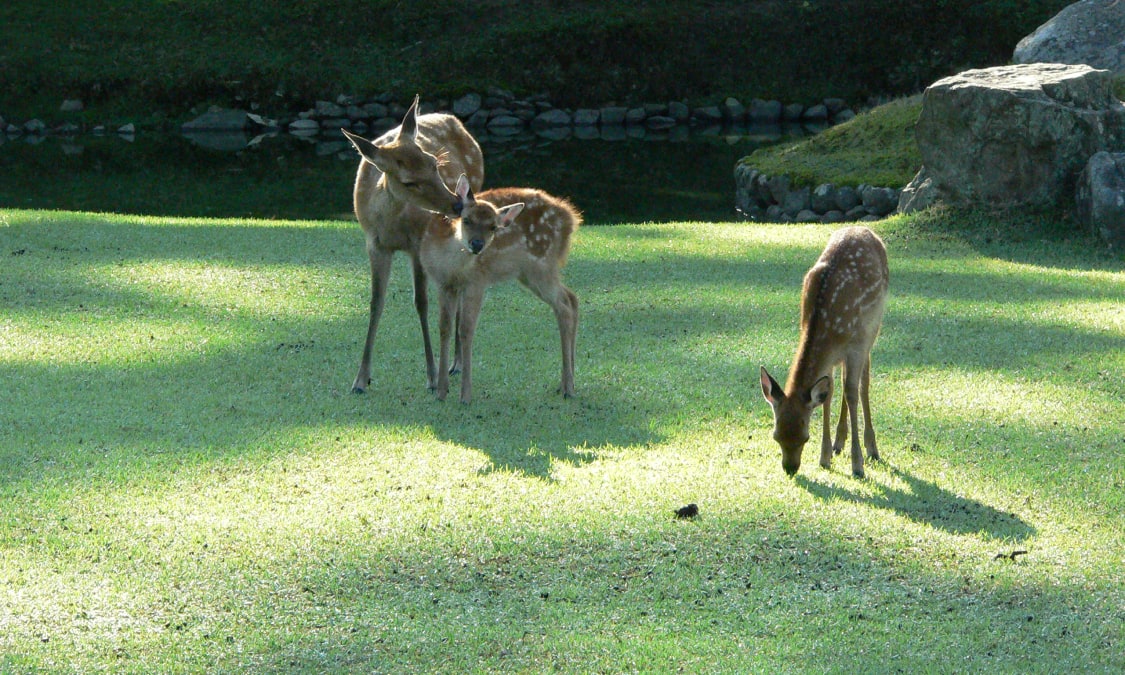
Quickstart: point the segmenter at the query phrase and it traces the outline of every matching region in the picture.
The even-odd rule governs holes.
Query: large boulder
[[[1069,6],[1018,43],[1013,54],[1013,61],[1018,64],[1043,63],[1085,64],[1096,68],[1109,70],[1117,74],[1125,73],[1125,3],[1120,0],[1083,0]]]
[[[1097,151],[1125,149],[1125,106],[1111,94],[1111,73],[1086,66],[1054,64],[1026,64],[968,71],[936,82],[926,90],[915,132],[923,163],[924,181],[929,180],[927,190],[936,190],[936,198],[951,204],[1002,207],[1021,205],[1040,207],[1056,205],[1072,196],[1076,179],[1090,157]],[[918,200],[917,190],[912,190],[908,197]],[[926,201],[933,201],[934,195],[922,195]]]
[[[1090,159],[1079,179],[1076,194],[1077,210],[1079,221],[1087,225],[1113,248],[1125,250],[1125,154],[1120,153],[1098,152]]]

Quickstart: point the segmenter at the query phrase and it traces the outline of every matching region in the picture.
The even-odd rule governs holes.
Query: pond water
[[[306,139],[283,133],[232,146],[218,136],[191,138],[175,134],[142,133],[129,140],[115,135],[32,138],[0,136],[0,207],[74,210],[172,216],[280,218],[285,219],[351,219],[351,188],[358,156],[341,134]],[[583,211],[587,224],[696,220],[719,221],[736,220],[733,171],[736,162],[757,148],[813,132],[800,127],[714,128],[703,131],[674,130],[673,134],[631,135],[622,129],[596,138],[546,138],[528,133],[506,136],[478,135],[486,159],[486,187],[509,185],[533,186],[570,199]]]

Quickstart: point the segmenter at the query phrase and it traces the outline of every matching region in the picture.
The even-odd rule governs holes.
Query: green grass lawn
[[[873,362],[872,402],[883,456],[860,482],[850,477],[846,457],[825,472],[809,449],[797,478],[785,477],[757,380],[759,364],[783,374],[795,349],[800,282],[829,235],[830,227],[713,223],[633,224],[580,230],[565,278],[582,300],[575,400],[560,399],[556,324],[547,307],[512,284],[491,292],[475,342],[474,404],[440,403],[427,391],[405,260],[397,260],[369,395],[349,394],[366,323],[367,273],[359,228],[346,222],[209,220],[0,209],[0,671],[7,672],[807,672],[1121,672],[1125,663],[1125,266],[1086,239],[1040,238],[986,220],[973,236],[952,227],[957,214],[931,213],[880,223],[890,254],[891,296]],[[675,520],[673,510],[698,503],[697,520]]]

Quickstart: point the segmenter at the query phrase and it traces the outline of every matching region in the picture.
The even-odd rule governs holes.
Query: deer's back
[[[499,207],[521,202],[526,205],[511,226],[497,233],[495,239],[482,255],[492,250],[494,256],[516,249],[526,250],[527,254],[520,256],[542,264],[560,268],[564,266],[569,252],[571,237],[583,221],[579,212],[568,200],[554,196],[540,190],[528,188],[498,188],[486,191],[477,196],[479,200],[489,202]]]
[[[817,262],[806,274],[802,296],[801,341],[791,380],[800,373],[801,384],[813,381],[826,373],[849,353],[869,351],[879,331],[887,294],[889,274],[885,247],[877,235],[865,227],[852,227],[840,230],[833,234]]]

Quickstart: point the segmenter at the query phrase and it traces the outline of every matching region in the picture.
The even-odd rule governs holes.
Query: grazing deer
[[[864,445],[871,460],[879,460],[869,403],[870,369],[870,352],[880,329],[888,289],[888,270],[886,250],[880,238],[866,227],[842,228],[832,235],[818,261],[805,276],[802,295],[799,344],[784,391],[762,366],[760,376],[762,390],[774,413],[773,437],[781,447],[783,468],[789,476],[798,472],[803,448],[808,439],[811,412],[819,405],[824,404],[820,465],[829,469],[834,451],[839,452],[846,440],[849,416],[852,431],[851,458],[853,476],[864,477],[864,460],[859,446],[857,404],[862,401],[864,420]],[[834,368],[842,363],[845,390],[835,446],[830,439],[830,410]]]
[[[385,299],[393,255],[397,251],[406,252],[411,258],[414,282],[414,303],[420,320],[427,369],[427,384],[432,390],[437,383],[428,322],[427,282],[418,251],[423,234],[429,225],[460,214],[459,198],[451,189],[460,175],[467,176],[469,183],[479,189],[483,182],[484,162],[479,145],[456,117],[440,113],[417,115],[418,101],[416,96],[400,126],[371,141],[342,130],[362,156],[354,188],[354,210],[365,235],[371,270],[371,294],[368,329],[360,365],[351,390],[362,394],[370,383],[371,353]]]
[[[432,221],[421,244],[421,259],[426,272],[441,289],[440,356],[436,394],[441,401],[446,398],[449,382],[449,344],[455,317],[460,316],[457,327],[462,373],[460,402],[470,403],[472,386],[472,342],[486,288],[513,277],[554,309],[560,333],[562,354],[561,392],[567,398],[574,394],[575,345],[578,317],[578,297],[560,281],[561,270],[566,262],[571,236],[581,223],[581,216],[569,202],[538,190],[523,188],[502,188],[489,190],[475,197],[468,180],[462,175],[456,187],[462,206],[459,219],[452,221]]]

